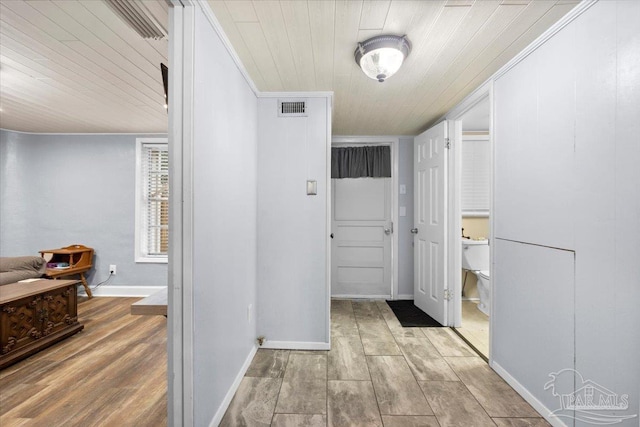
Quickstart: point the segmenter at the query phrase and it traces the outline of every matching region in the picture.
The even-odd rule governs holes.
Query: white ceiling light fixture
[[[355,60],[362,70],[367,76],[380,82],[383,82],[397,72],[411,51],[411,44],[406,36],[384,35],[379,35],[371,38],[359,43],[354,53]]]

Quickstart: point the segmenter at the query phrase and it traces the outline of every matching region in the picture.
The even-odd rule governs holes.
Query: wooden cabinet
[[[89,298],[93,296],[85,277],[84,273],[92,268],[92,263],[94,250],[83,245],[75,244],[63,248],[43,250],[39,251],[42,257],[46,259],[48,264],[53,263],[67,263],[69,267],[61,268],[47,268],[46,273],[46,277],[54,279],[62,277],[66,277],[74,275],[78,275],[82,283]]]
[[[0,286],[0,369],[28,356],[83,329],[83,325],[78,322],[77,313],[77,299],[76,286],[79,280],[39,280],[31,283],[16,283],[8,285]]]

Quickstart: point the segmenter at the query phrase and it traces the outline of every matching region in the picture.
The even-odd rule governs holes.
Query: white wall
[[[266,346],[296,348],[320,348],[329,344],[327,269],[327,245],[328,241],[327,218],[328,213],[327,158],[330,148],[330,122],[330,97],[307,97],[308,117],[281,118],[277,116],[277,97],[261,97],[258,102],[258,287],[258,333],[266,338]],[[317,195],[309,196],[306,192],[306,180],[317,180]]]
[[[196,6],[195,12],[193,156],[190,160],[193,179],[193,260],[193,367],[194,425],[207,426],[217,413],[220,417],[226,408],[222,406],[238,375],[243,375],[242,366],[253,350],[256,336],[256,320],[257,192],[257,99],[201,9]],[[250,304],[252,308],[250,320],[247,313]]]
[[[395,230],[398,234],[398,298],[413,298],[414,284],[414,266],[413,235],[410,231],[414,226],[414,206],[413,202],[414,198],[413,181],[413,137],[403,137],[399,139],[399,174],[398,185],[406,186],[406,194],[400,194],[399,188],[395,190],[398,192],[398,204],[399,208],[403,206],[406,208],[406,216],[403,217],[399,216],[398,225]]]
[[[144,291],[145,287],[167,286],[167,264],[143,264],[135,262],[134,234],[135,230],[135,198],[136,138],[147,136],[159,137],[163,135],[71,134],[35,134],[0,130],[0,256],[39,255],[38,250],[57,248],[74,244],[82,244],[95,249],[94,268],[87,273],[87,279],[91,288],[109,277],[109,264],[117,264],[117,274],[94,293],[138,294],[152,293],[156,290]]]
[[[607,412],[611,415],[638,414],[640,394],[640,309],[640,167],[640,3],[629,1],[601,1],[594,5],[509,71],[495,80],[495,238],[492,280],[494,285],[493,362],[524,387],[531,398],[539,400],[551,411],[560,407],[559,400],[543,389],[550,372],[573,367],[587,380],[591,380],[620,395],[629,394],[629,411]],[[638,426],[637,417],[620,425]],[[582,385],[576,378],[575,388]],[[579,420],[575,425],[587,425]]]
[[[171,168],[174,185],[180,185],[181,198],[172,198],[171,208],[179,235],[172,234],[171,302],[170,313],[181,313],[170,320],[170,416],[177,423],[193,418],[193,425],[203,426],[219,424],[256,350],[256,337],[266,335],[269,344],[301,348],[327,348],[329,343],[327,269],[327,162],[329,139],[331,98],[329,94],[307,94],[309,118],[297,119],[276,119],[277,98],[258,94],[206,3],[195,3],[172,10],[173,42],[171,51],[183,64],[173,76],[174,108],[170,123],[174,156]],[[306,179],[318,180],[318,196],[306,196]]]

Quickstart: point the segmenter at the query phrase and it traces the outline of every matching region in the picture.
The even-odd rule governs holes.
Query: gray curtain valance
[[[390,146],[365,146],[363,147],[346,147],[332,148],[332,161],[331,178],[349,178],[372,177],[376,178],[385,177],[391,177]]]

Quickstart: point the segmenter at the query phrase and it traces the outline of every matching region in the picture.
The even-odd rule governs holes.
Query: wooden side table
[[[47,254],[51,254],[51,259],[46,263],[64,262],[69,264],[69,268],[47,268],[45,273],[46,277],[53,279],[75,275],[79,275],[82,284],[89,298],[92,298],[92,292],[83,274],[92,268],[92,262],[94,253],[94,249],[82,245],[76,244],[62,248],[45,250],[39,251],[42,257],[47,259]]]

